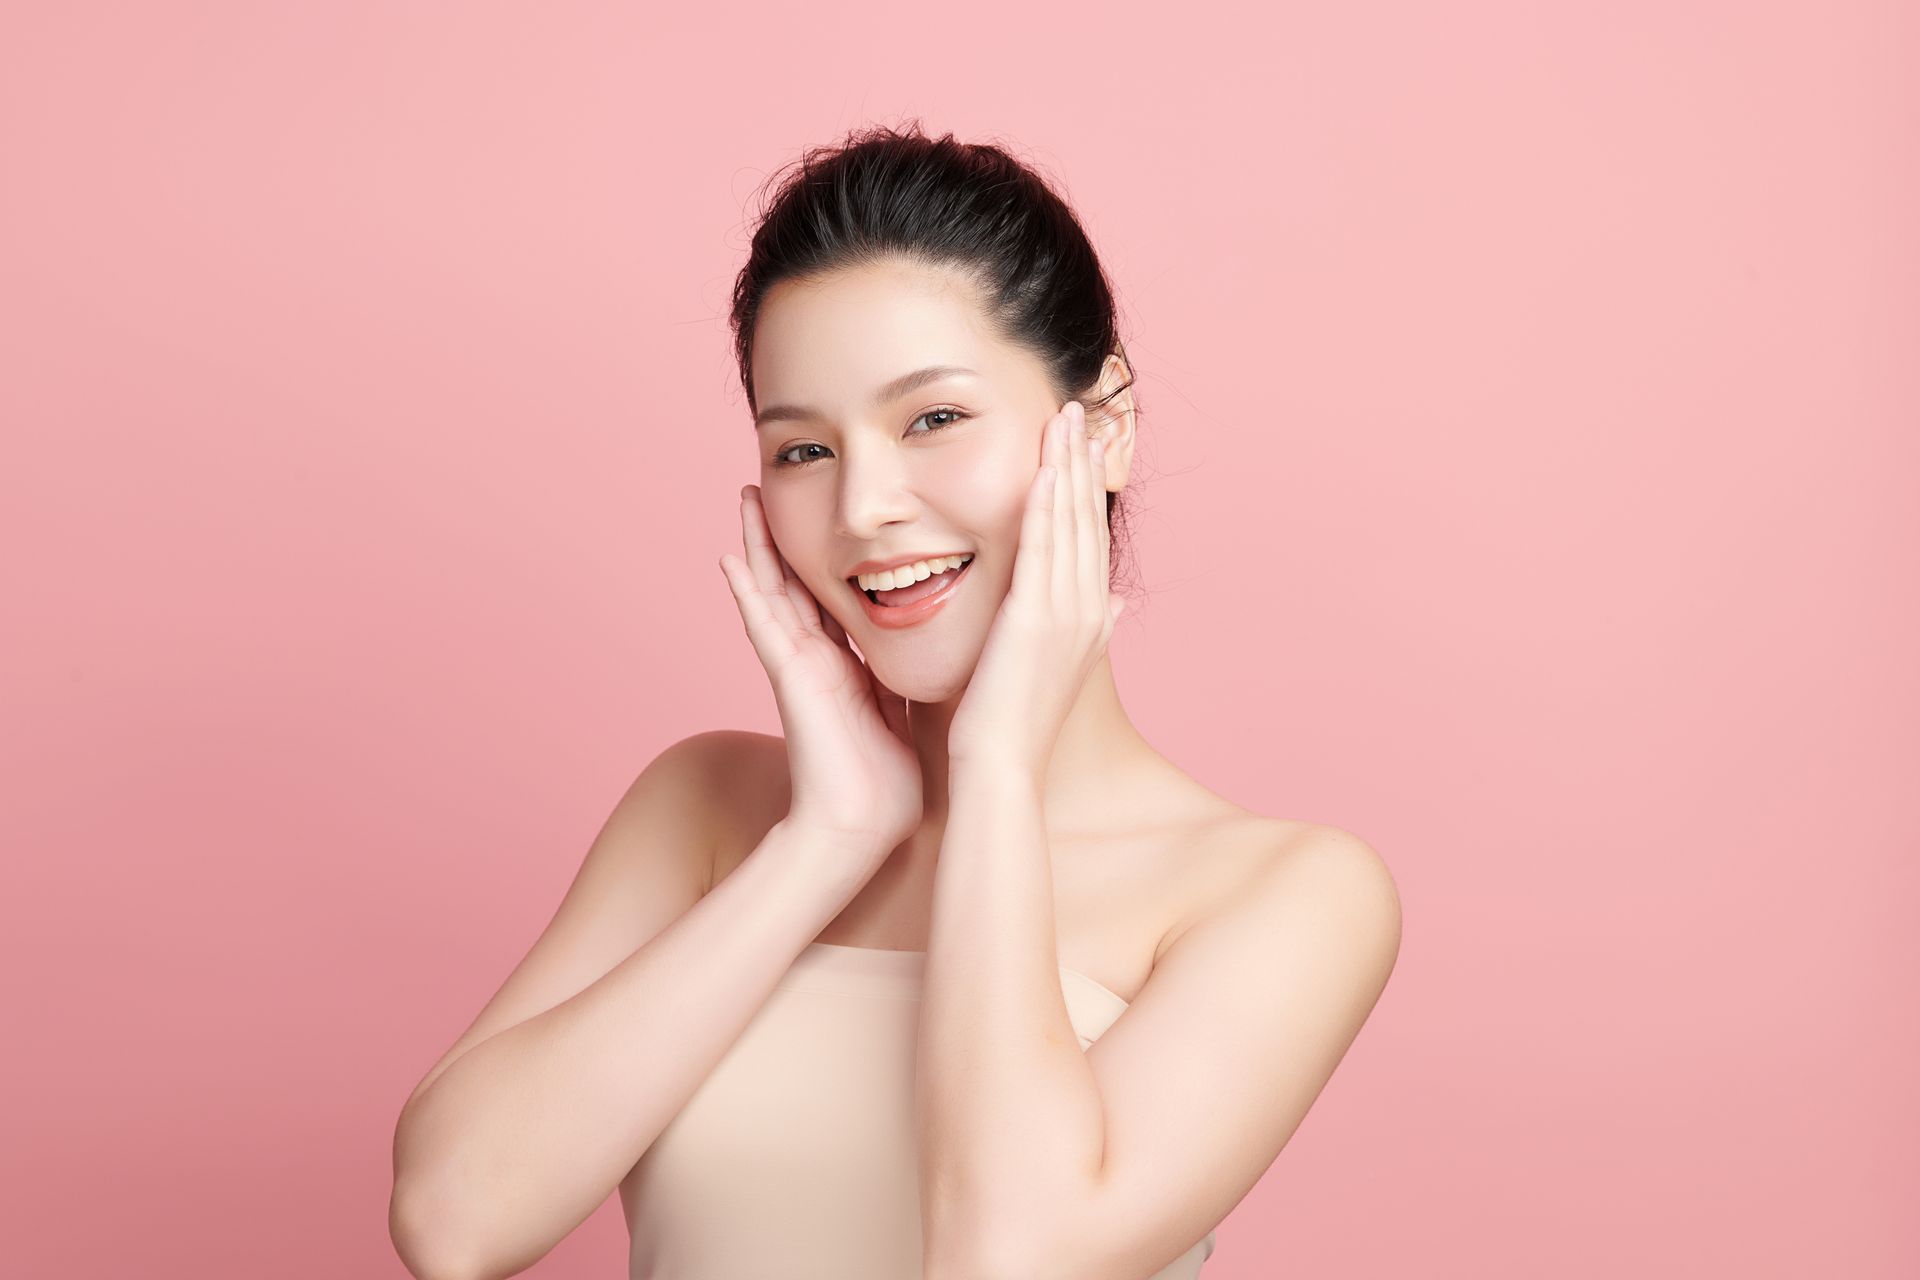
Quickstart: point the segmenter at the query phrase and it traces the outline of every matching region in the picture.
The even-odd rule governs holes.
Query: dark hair
[[[959,143],[951,133],[930,139],[915,121],[902,131],[883,125],[850,131],[840,144],[815,147],[772,175],[747,260],[734,282],[731,319],[739,371],[750,409],[757,409],[751,375],[755,322],[766,293],[783,280],[817,278],[839,269],[895,259],[959,269],[978,285],[991,324],[1002,340],[1032,351],[1043,363],[1057,399],[1080,399],[1090,418],[1133,383],[1133,369],[1118,335],[1115,298],[1099,259],[1071,208],[1037,172],[996,145]],[[1110,569],[1117,573],[1122,558],[1127,510],[1118,493],[1108,493],[1106,506],[1111,538]],[[1120,356],[1127,368],[1126,382],[1098,399],[1088,398],[1110,353]]]

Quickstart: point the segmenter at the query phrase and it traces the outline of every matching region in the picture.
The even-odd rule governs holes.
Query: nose
[[[896,451],[877,450],[859,451],[850,450],[840,462],[838,504],[840,532],[850,542],[871,542],[886,524],[911,518],[919,507],[912,490],[910,462]]]

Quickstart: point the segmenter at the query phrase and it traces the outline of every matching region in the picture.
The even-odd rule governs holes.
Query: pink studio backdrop
[[[1217,791],[1255,810],[1349,827],[1382,851],[1402,890],[1406,941],[1382,1003],[1295,1139],[1221,1230],[1210,1278],[1915,1275],[1917,840],[1916,393],[1916,10],[1887,4],[1340,5],[1243,14],[711,7],[204,3],[16,6],[0,22],[0,422],[5,422],[0,936],[11,981],[4,1268],[15,1276],[404,1276],[385,1233],[392,1125],[408,1092],[537,936],[621,789],[664,745],[708,727],[778,728],[716,558],[738,544],[737,490],[756,466],[723,323],[753,187],[802,148],[876,120],[1012,141],[1065,184],[1120,287],[1144,414],[1135,544],[1144,596],[1113,648],[1122,694],[1151,740]],[[528,1275],[621,1275],[626,1235],[613,1199]]]

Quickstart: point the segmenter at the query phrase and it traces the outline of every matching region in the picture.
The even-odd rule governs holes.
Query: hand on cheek
[[[1088,674],[1104,652],[1123,602],[1108,589],[1110,542],[1105,506],[1106,480],[1102,444],[1086,440],[1084,409],[1073,400],[1045,426],[1040,464],[1027,493],[1011,582],[949,731],[950,764],[970,767],[988,762],[1043,777],[1062,724]]]

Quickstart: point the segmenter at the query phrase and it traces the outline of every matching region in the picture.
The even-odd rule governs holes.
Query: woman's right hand
[[[787,824],[819,833],[873,863],[860,869],[869,873],[918,828],[924,810],[920,766],[907,726],[905,699],[885,688],[853,651],[841,626],[815,599],[773,544],[757,485],[743,486],[741,508],[745,562],[725,553],[719,558],[749,637],[771,683],[785,735],[792,795]]]

